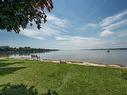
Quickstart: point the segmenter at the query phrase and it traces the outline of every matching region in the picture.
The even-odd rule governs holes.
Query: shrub
[[[3,87],[0,91],[0,95],[59,95],[55,92],[57,91],[52,91],[48,90],[48,92],[44,94],[40,94],[36,91],[38,90],[33,87],[35,86],[28,87],[27,85],[19,84],[21,85],[17,85],[5,84],[7,85],[3,85]]]
[[[122,73],[122,78],[126,80],[127,80],[127,70],[123,72]]]

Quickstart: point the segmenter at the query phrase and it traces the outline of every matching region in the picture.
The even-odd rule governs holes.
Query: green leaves
[[[127,70],[126,70],[122,72],[122,78],[126,80],[127,80]]]
[[[46,17],[47,17],[44,11],[45,6],[49,12],[52,10],[53,6],[52,0],[2,0],[4,1],[0,1],[0,29],[4,30],[5,28],[8,31],[12,31],[12,30],[16,32],[17,33],[21,32],[20,31],[20,28],[26,28],[28,23],[32,23],[33,20],[36,24],[38,29],[42,28],[41,27],[42,20],[45,24],[46,20],[47,22]],[[31,25],[32,27],[32,24]]]
[[[15,85],[11,85],[10,83],[7,84],[2,86],[5,86],[1,89],[3,90],[0,90],[0,95],[58,95],[56,91],[52,91],[48,90],[48,92],[43,94],[39,94],[37,90],[37,89],[34,88],[34,86],[27,87],[29,86],[22,84]]]
[[[5,85],[3,89],[0,91],[0,95],[39,95],[37,91],[37,89],[35,89],[32,85],[31,87],[27,87],[27,86],[22,84],[18,85],[14,85],[9,84]]]

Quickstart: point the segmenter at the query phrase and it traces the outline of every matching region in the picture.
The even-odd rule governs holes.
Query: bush
[[[32,85],[31,87],[27,87],[27,86],[22,84],[18,85],[15,85],[8,84],[4,85],[4,86],[0,92],[0,95],[38,95],[37,89],[35,89]]]
[[[34,86],[29,87],[26,85],[21,84],[19,85],[15,85],[8,84],[4,85],[0,91],[0,95],[41,95],[36,91],[38,90],[34,88]],[[43,95],[58,95],[56,92],[56,91],[51,92],[49,89],[48,92],[44,94],[40,94]]]
[[[123,72],[122,73],[122,78],[126,80],[127,80],[127,70]]]

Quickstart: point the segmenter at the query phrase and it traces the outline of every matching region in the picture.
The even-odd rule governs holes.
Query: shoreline
[[[103,67],[107,67],[120,68],[124,68],[127,67],[122,65],[116,64],[107,64],[99,63],[91,62],[83,61],[85,62],[81,61],[74,61],[70,60],[72,61],[62,60],[53,60],[47,59],[46,62],[51,62],[61,64],[74,64],[78,65],[91,66]],[[46,60],[41,60],[44,61]]]
[[[45,59],[39,58],[41,59],[32,59],[29,57],[19,57],[17,58],[13,57],[14,59],[27,60],[32,60],[44,62],[50,62],[60,64],[74,64],[78,65],[91,66],[103,67],[107,67],[120,68],[126,68],[127,66],[119,64],[106,64],[102,63],[90,62],[84,61],[70,60],[57,60],[49,59]]]

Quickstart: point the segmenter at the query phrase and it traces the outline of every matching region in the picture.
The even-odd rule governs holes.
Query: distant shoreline
[[[127,48],[103,48],[101,49],[80,49],[83,50],[127,50]]]

